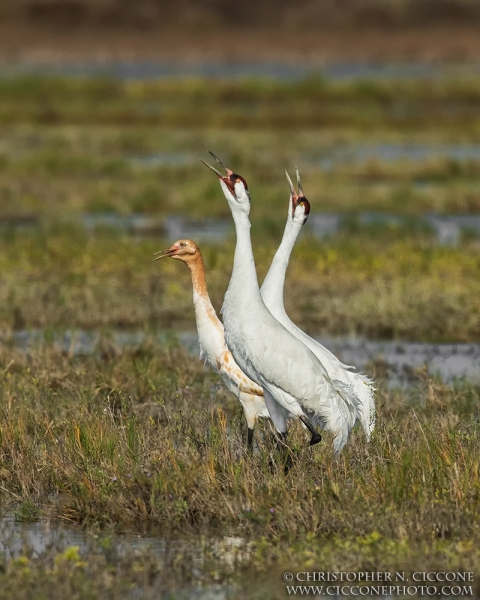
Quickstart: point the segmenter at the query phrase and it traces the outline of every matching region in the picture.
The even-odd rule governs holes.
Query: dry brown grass
[[[131,352],[111,348],[100,356],[70,358],[49,348],[27,355],[1,348],[0,365],[3,371],[0,411],[0,491],[3,507],[10,505],[21,519],[34,519],[43,515],[103,527],[129,528],[144,523],[166,532],[215,532],[242,537],[247,544],[242,571],[236,568],[236,581],[245,594],[255,580],[275,598],[281,585],[281,570],[376,570],[380,571],[433,569],[473,571],[478,561],[480,478],[478,416],[480,407],[477,387],[460,383],[454,390],[428,378],[412,397],[380,387],[377,395],[378,421],[371,443],[366,448],[363,434],[357,430],[339,459],[334,461],[328,436],[316,448],[308,448],[303,430],[293,424],[288,435],[294,463],[286,474],[267,427],[257,428],[258,451],[248,457],[243,439],[244,425],[239,404],[218,385],[217,377],[179,349],[162,350],[146,345]],[[41,576],[44,567],[30,563],[25,582]],[[17,563],[0,574],[0,581],[9,581]],[[45,581],[51,586],[53,573]],[[183,564],[180,553],[176,565]]]
[[[63,20],[40,19],[36,21],[0,20],[0,61],[6,65],[19,62],[47,64],[98,61],[151,61],[192,63],[213,62],[282,62],[318,65],[342,62],[427,62],[443,62],[452,63],[477,62],[480,54],[478,27],[475,21],[453,22],[432,21],[431,25],[411,24],[406,28],[386,27],[378,24],[356,28],[339,28],[311,23],[309,27],[303,27],[293,18],[287,19],[282,27],[273,26],[271,22],[259,26],[234,24],[238,35],[232,35],[230,25],[222,26],[213,18],[209,24],[199,25],[195,14],[187,21],[184,14],[180,25],[158,26],[150,19],[147,27],[112,26],[99,23],[87,27]]]

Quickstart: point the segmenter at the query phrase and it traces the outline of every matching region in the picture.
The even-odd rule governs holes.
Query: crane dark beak
[[[293,197],[297,196],[296,192],[291,179],[286,169],[285,168],[285,172],[287,180],[289,184],[291,196]]]
[[[299,193],[299,197],[303,197],[305,196],[302,185],[298,168],[296,167],[297,184],[298,186]]]
[[[225,164],[221,161],[219,159],[212,151],[208,151],[209,153],[214,159],[225,171],[227,175],[227,176],[231,176],[233,173],[233,171],[224,165]]]
[[[171,257],[172,256],[178,251],[178,247],[174,245],[167,249],[159,251],[153,254],[154,257],[153,260],[154,261],[167,257]]]
[[[232,194],[234,194],[234,189],[231,177],[235,173],[223,164],[213,152],[209,151],[210,154],[214,159],[225,171],[226,175],[222,175],[217,169],[204,161],[200,159],[202,163],[215,173],[219,179],[223,181],[228,187]]]
[[[200,159],[202,163],[216,174],[218,178],[223,180],[224,179],[224,175],[223,175],[215,168],[209,164],[207,163],[202,159]]]
[[[296,172],[298,189],[298,195],[296,192],[292,181],[289,176],[287,171],[285,170],[287,180],[289,184],[292,201],[292,218],[296,208],[299,204],[304,206],[305,210],[305,214],[308,218],[310,211],[310,204],[305,196],[302,185],[298,168],[296,168]]]

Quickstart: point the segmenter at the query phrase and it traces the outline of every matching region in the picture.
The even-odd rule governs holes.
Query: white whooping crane
[[[286,271],[292,250],[298,236],[309,215],[310,205],[304,194],[299,173],[297,168],[298,195],[295,190],[292,182],[287,172],[286,173],[290,188],[290,197],[287,221],[282,240],[263,283],[261,289],[261,296],[266,306],[277,320],[291,333],[308,347],[324,365],[333,382],[340,381],[351,386],[351,393],[355,394],[359,402],[357,406],[357,418],[361,423],[368,441],[375,425],[375,415],[374,388],[373,381],[363,374],[356,372],[352,372],[353,367],[345,365],[331,352],[321,344],[306,334],[292,322],[285,311],[284,302],[284,287]]]
[[[260,417],[270,417],[263,396],[263,389],[247,377],[236,364],[231,353],[226,346],[224,336],[224,328],[216,313],[209,296],[206,284],[204,262],[199,248],[192,240],[178,240],[168,249],[155,253],[155,261],[167,257],[183,261],[189,269],[191,275],[193,291],[193,299],[200,352],[200,358],[206,360],[221,377],[228,390],[239,400],[243,407],[248,428],[247,437],[247,445],[250,450],[253,445],[253,432],[256,421]]]
[[[223,165],[214,154],[210,153],[226,172],[226,176],[204,162],[217,175],[233,216],[237,237],[232,274],[222,308],[225,331],[225,340],[236,362],[248,376],[262,386],[268,411],[277,430],[284,437],[286,433],[287,418],[297,416],[311,432],[311,445],[318,443],[321,438],[313,423],[317,423],[334,435],[334,446],[335,454],[339,453],[347,441],[356,419],[356,407],[349,396],[340,390],[349,391],[341,382],[334,386],[324,366],[306,346],[277,321],[264,304],[259,289],[250,235],[250,196],[245,179]]]

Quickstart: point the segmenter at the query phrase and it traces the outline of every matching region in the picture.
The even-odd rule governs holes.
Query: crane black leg
[[[305,415],[301,415],[299,418],[305,425],[311,433],[311,435],[310,446],[314,445],[320,442],[322,438],[311,422]]]
[[[247,449],[250,451],[254,450],[253,449],[253,437],[254,431],[252,428],[248,428],[247,431]]]

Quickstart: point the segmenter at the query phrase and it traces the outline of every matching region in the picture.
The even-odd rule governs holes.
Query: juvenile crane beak
[[[153,257],[153,261],[156,261],[163,258],[172,256],[173,255],[177,252],[178,248],[178,247],[174,245],[169,248],[164,250],[159,251],[153,254],[154,258]]]

